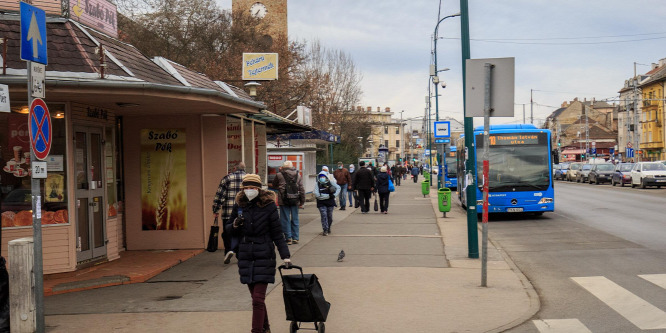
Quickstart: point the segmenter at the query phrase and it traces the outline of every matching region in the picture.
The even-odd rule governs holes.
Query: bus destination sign
[[[490,146],[499,145],[505,146],[520,145],[530,145],[539,144],[539,136],[536,134],[505,134],[501,135],[490,135]]]

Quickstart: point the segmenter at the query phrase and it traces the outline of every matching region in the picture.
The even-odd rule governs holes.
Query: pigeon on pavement
[[[339,262],[343,261],[344,257],[345,257],[345,253],[344,250],[341,250],[338,256],[338,257],[337,261]]]

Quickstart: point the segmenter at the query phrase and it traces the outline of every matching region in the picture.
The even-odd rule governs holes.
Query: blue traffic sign
[[[42,64],[47,65],[47,49],[46,20],[45,11],[41,9],[20,1],[21,42],[20,47],[22,60],[37,62]]]
[[[450,121],[441,121],[437,122],[438,121],[434,122],[434,137],[437,138],[446,138],[450,137]]]
[[[450,139],[435,139],[435,143],[450,143]]]
[[[633,158],[634,156],[634,149],[632,148],[626,148],[626,157],[629,158]]]

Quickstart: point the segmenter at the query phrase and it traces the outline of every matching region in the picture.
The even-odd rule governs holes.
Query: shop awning
[[[309,126],[301,124],[278,115],[273,113],[266,110],[262,110],[258,113],[249,114],[245,115],[249,118],[260,121],[265,122],[267,126],[267,135],[273,135],[295,133],[304,132],[313,130],[313,128]]]
[[[321,130],[315,130],[317,129],[307,132],[295,133],[269,136],[267,140],[274,141],[278,141],[303,140],[303,143],[322,144],[336,143],[340,143],[340,136]]]
[[[571,150],[565,150],[560,153],[563,155],[577,154],[581,154],[585,153],[585,149],[575,149]]]

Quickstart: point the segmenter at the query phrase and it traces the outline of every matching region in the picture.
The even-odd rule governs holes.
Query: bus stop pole
[[[466,84],[465,80],[466,76],[466,60],[470,59],[470,42],[469,27],[468,0],[460,0],[461,22],[461,39],[462,61],[463,97],[465,113],[464,122],[465,148],[465,154],[467,157],[465,169],[467,172],[463,179],[467,180],[461,187],[466,186],[467,219],[468,243],[468,258],[479,258],[477,217],[476,204],[476,160],[474,142],[474,129],[473,118],[467,116],[467,112],[465,98]]]
[[[491,85],[493,64],[485,63],[484,67],[485,73],[484,96],[484,111],[483,164],[483,204],[482,227],[482,266],[481,287],[487,287],[487,257],[488,235],[488,212],[489,180],[489,145],[490,147],[489,133],[491,106]]]

